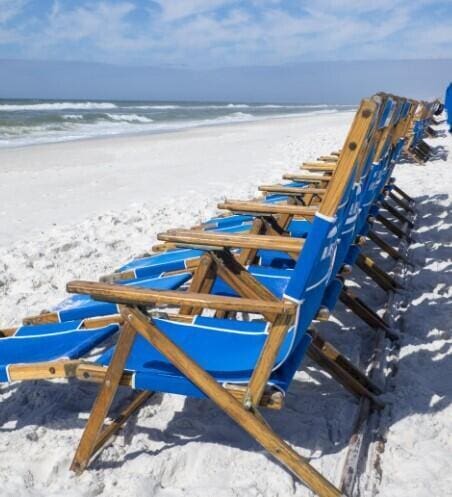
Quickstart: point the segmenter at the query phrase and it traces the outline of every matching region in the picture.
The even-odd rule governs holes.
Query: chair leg
[[[370,326],[374,329],[382,329],[388,337],[394,340],[398,339],[400,337],[391,330],[389,326],[385,321],[360,299],[356,296],[345,286],[340,295],[340,300],[353,312]]]
[[[411,230],[414,226],[414,223],[408,218],[393,206],[386,201],[384,200],[382,201],[381,202],[381,206],[384,208],[391,214],[396,218],[403,223],[406,223],[409,227]]]
[[[322,368],[332,375],[343,387],[359,398],[364,397],[369,399],[374,407],[378,409],[384,408],[385,404],[376,397],[369,387],[375,391],[380,392],[382,391],[374,384],[357,368],[351,363],[330,344],[322,340],[323,346],[319,348],[314,341],[308,349],[308,356]]]
[[[118,417],[112,421],[109,425],[104,428],[99,435],[93,450],[93,454],[97,453],[108,441],[112,437],[119,431],[126,422],[136,411],[140,409],[147,400],[154,395],[154,392],[148,391],[141,391],[132,399],[120,413]]]
[[[248,410],[220,385],[204,370],[150,322],[147,317],[135,309],[125,307],[122,311],[123,317],[146,339],[194,384],[220,408],[228,415],[254,439],[260,444],[274,457],[304,483],[314,492],[321,497],[341,497],[343,494],[314,468],[277,435],[273,432],[267,424],[252,412]]]
[[[391,257],[396,260],[403,260],[407,264],[412,265],[411,261],[403,254],[400,251],[393,247],[382,238],[376,233],[372,230],[370,230],[367,235],[371,241],[372,241],[385,252]]]
[[[127,322],[122,329],[111,361],[90,414],[88,421],[77,449],[70,469],[78,474],[82,473],[88,464],[100,439],[104,422],[120,383],[121,378],[125,365],[136,335],[136,331]]]
[[[356,260],[356,264],[361,270],[375,281],[383,290],[388,291],[394,291],[403,287],[397,281],[382,269],[369,257],[361,253]]]
[[[396,224],[380,214],[379,213],[376,217],[377,220],[396,236],[399,238],[403,238],[409,241],[410,237],[408,233],[398,226]]]
[[[405,198],[405,200],[411,204],[415,203],[414,202],[414,199],[407,194],[399,187],[395,184],[392,185],[392,186],[395,191]]]
[[[410,206],[408,202],[397,196],[392,192],[389,192],[389,197],[396,203],[406,211],[411,213],[414,214],[415,210]]]
[[[340,368],[344,370],[369,391],[377,395],[382,393],[382,390],[365,374],[343,355],[330,343],[323,338],[315,329],[311,328],[308,331],[312,338],[312,345],[330,360],[336,363]]]

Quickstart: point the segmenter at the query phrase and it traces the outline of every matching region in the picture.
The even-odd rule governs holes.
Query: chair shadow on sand
[[[401,340],[402,352],[396,364],[396,373],[389,381],[388,391],[384,395],[387,405],[382,415],[386,427],[414,414],[426,414],[443,410],[448,407],[452,399],[452,384],[447,378],[447,371],[452,371],[452,355],[445,339],[450,333],[448,326],[452,312],[452,296],[449,290],[452,285],[452,210],[446,205],[447,195],[434,195],[415,198],[418,211],[415,236],[408,254],[417,265],[410,270],[407,292],[408,303],[398,318],[403,332]],[[282,411],[264,411],[266,418],[275,431],[287,441],[315,458],[322,455],[338,453],[348,445],[358,407],[358,401],[306,358],[286,396],[285,407]],[[121,433],[127,446],[136,434],[147,437],[150,442],[140,444],[140,449],[129,451],[115,462],[99,458],[90,466],[97,470],[121,466],[125,460],[132,460],[143,454],[156,455],[174,447],[194,443],[215,443],[255,452],[263,452],[257,443],[247,436],[221,411],[211,401],[186,398],[181,411],[176,412],[164,431],[146,425],[152,424],[152,416],[164,398],[161,394],[156,394],[146,404],[138,415],[132,416]],[[86,421],[80,418],[79,413],[88,413],[98,389],[97,385],[74,380],[67,383],[44,382],[16,383],[1,388],[0,434],[25,427],[45,427],[49,430],[83,429]],[[318,329],[351,358],[356,359],[361,349],[370,349],[374,332],[339,304],[334,320],[320,325]],[[384,307],[386,295],[357,269],[353,273],[353,284],[362,290],[363,298],[373,305]],[[395,261],[381,256],[378,249],[368,244],[366,251],[383,267],[389,270]],[[117,410],[120,402],[130,395],[130,390],[121,388],[113,406],[112,415]],[[163,442],[164,446],[154,450],[155,442]],[[389,240],[396,241],[387,232],[381,233]],[[67,446],[68,453],[76,448]]]
[[[441,145],[431,146],[430,145],[428,161],[447,161],[448,157],[448,151],[445,147]],[[421,167],[425,165],[415,160],[415,159],[405,155],[398,162],[399,165],[406,164],[410,164],[417,165]],[[437,137],[445,137],[446,134],[442,135],[442,134]]]

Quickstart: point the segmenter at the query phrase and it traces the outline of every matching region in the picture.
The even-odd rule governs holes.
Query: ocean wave
[[[240,112],[235,112],[225,116],[221,116],[216,119],[219,120],[225,120],[223,121],[232,120],[234,121],[239,120],[247,120],[252,119],[256,116],[253,116],[252,114]]]
[[[279,109],[277,108],[286,109],[303,109],[326,108],[330,107],[326,104],[262,104],[260,105],[256,105],[257,108],[266,109]]]
[[[20,104],[0,104],[0,111],[10,112],[11,111],[20,111],[63,110],[69,110],[74,109],[85,110],[100,109],[104,110],[117,108],[116,104],[108,102],[57,102],[53,103]]]
[[[208,104],[186,105],[148,105],[130,106],[130,108],[148,110],[173,110],[178,109],[195,110],[214,109],[221,110],[219,109],[245,108],[249,108],[253,105],[243,104],[236,104],[230,103],[228,104]]]
[[[153,119],[135,114],[115,114],[107,113],[106,116],[110,119],[114,121],[122,122],[135,123],[149,123],[153,122]]]
[[[187,107],[185,108],[194,109],[214,109],[218,110],[225,109],[235,109],[248,108],[252,107],[252,105],[244,104],[236,104],[230,103],[228,104],[212,104],[200,105]]]
[[[225,106],[228,108],[248,108],[251,106],[247,104],[236,104],[230,103]]]
[[[80,120],[84,119],[84,118],[83,114],[64,114],[63,117],[64,119],[75,120]]]
[[[143,110],[147,109],[152,110],[150,109],[161,110],[170,110],[184,108],[184,106],[176,105],[142,105],[138,106],[130,106],[131,108],[138,109],[143,109]]]
[[[0,124],[0,148],[14,146],[31,145],[37,143],[46,143],[67,141],[97,137],[103,137],[141,133],[159,133],[208,126],[225,125],[243,122],[260,121],[268,119],[291,117],[304,117],[336,113],[339,109],[318,107],[319,108],[305,109],[297,113],[279,113],[274,115],[237,111],[209,117],[202,118],[200,113],[195,119],[184,120],[186,119],[154,121],[142,115],[130,113],[110,113],[64,114],[59,117],[59,121],[28,125],[21,124],[13,126]],[[255,109],[250,106],[252,111]]]

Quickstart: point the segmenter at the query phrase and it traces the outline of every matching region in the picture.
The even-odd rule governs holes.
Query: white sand
[[[0,324],[5,326],[58,302],[64,295],[64,282],[74,278],[95,278],[149,247],[158,232],[173,226],[187,226],[214,213],[216,202],[225,196],[243,198],[255,192],[256,184],[274,181],[297,164],[340,146],[352,116],[349,112],[325,116],[310,116],[193,130],[172,134],[85,141],[0,151]],[[82,477],[74,478],[67,469],[96,389],[93,385],[40,382],[0,387],[0,496],[160,496],[165,497],[306,496],[311,494],[269,458],[209,402],[169,395],[156,396]],[[388,431],[380,496],[445,496],[451,487],[443,473],[451,454],[447,422],[451,420],[450,361],[450,304],[451,238],[450,199],[452,160],[430,162],[425,168],[406,164],[396,171],[403,189],[420,199],[419,245],[413,246],[413,254],[420,266],[412,273],[411,305],[404,318],[404,338],[399,370],[392,382],[394,391],[386,395],[390,403],[384,418]],[[357,402],[307,360],[287,397],[287,409],[267,416],[273,426],[330,479],[338,483]],[[332,322],[324,332],[354,360],[372,332],[341,310],[337,315],[344,327]],[[433,141],[451,148],[450,137]],[[374,290],[372,296],[383,301],[382,291]]]

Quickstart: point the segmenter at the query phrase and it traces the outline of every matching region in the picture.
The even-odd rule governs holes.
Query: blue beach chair
[[[445,95],[445,100],[444,104],[447,115],[447,121],[449,129],[449,133],[450,131],[452,134],[452,83],[450,83],[447,88]]]

